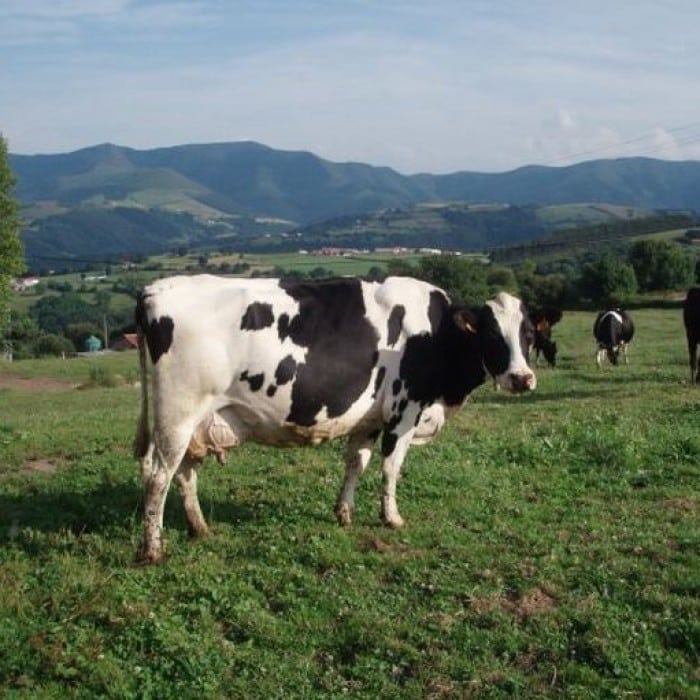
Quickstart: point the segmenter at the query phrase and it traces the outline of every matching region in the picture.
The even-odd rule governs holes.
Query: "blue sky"
[[[307,150],[332,161],[356,161],[391,167],[405,174],[467,170],[498,172],[529,164],[563,165],[589,159],[639,155],[671,159],[700,159],[700,4],[695,0],[400,0],[1,0],[0,5],[0,129],[13,153],[57,153],[106,142],[142,149],[189,143],[252,140],[284,150]]]

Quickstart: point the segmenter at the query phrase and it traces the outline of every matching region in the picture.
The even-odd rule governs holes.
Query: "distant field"
[[[263,255],[237,254],[208,254],[209,265],[216,266],[246,262],[251,267],[240,276],[249,276],[255,270],[269,272],[279,267],[287,271],[299,271],[308,272],[318,267],[334,275],[362,276],[367,274],[374,266],[385,270],[388,261],[395,258],[415,263],[422,255],[410,253],[399,255],[372,253],[341,256],[289,253]],[[105,273],[103,267],[84,273],[58,274],[43,278],[45,282],[68,283],[88,302],[93,303],[95,290],[111,289],[111,284],[126,276],[136,276],[144,282],[163,276],[174,274],[194,274],[205,271],[198,264],[198,253],[181,256],[155,256],[133,270],[125,271],[115,264],[105,280],[89,279]],[[13,310],[26,312],[40,297],[33,290],[13,297]],[[110,304],[112,308],[123,309],[133,306],[133,299],[126,294],[113,294]],[[77,291],[84,286],[89,291],[83,292]],[[56,294],[56,291],[47,290],[45,294]],[[155,264],[157,269],[151,268]]]
[[[532,396],[511,397],[485,384],[432,445],[411,449],[397,495],[407,526],[394,532],[379,525],[380,469],[374,460],[360,485],[354,526],[339,529],[332,513],[341,478],[342,443],[286,451],[247,444],[231,454],[226,468],[207,462],[201,473],[202,504],[213,533],[203,542],[188,542],[178,494],[171,492],[165,517],[169,559],[163,567],[139,568],[132,563],[141,535],[141,488],[131,446],[139,399],[134,352],[91,359],[30,361],[0,366],[0,694],[5,697],[276,698],[700,698],[700,389],[689,385],[680,310],[639,309],[629,366],[595,368],[591,313],[567,312],[553,331],[561,350],[558,368],[538,370],[539,387]]]

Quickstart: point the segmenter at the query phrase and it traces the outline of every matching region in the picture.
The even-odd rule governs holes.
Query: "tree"
[[[489,297],[490,291],[487,282],[488,266],[481,262],[459,256],[445,255],[433,255],[420,258],[417,276],[444,289],[454,302],[480,305]]]
[[[47,296],[40,299],[30,307],[29,313],[36,320],[39,327],[44,333],[55,334],[63,334],[68,325],[89,322],[99,328],[102,321],[102,316],[98,309],[85,301],[77,294],[72,293],[59,296]]]
[[[60,356],[66,353],[74,352],[75,348],[70,340],[61,335],[55,334],[46,334],[39,337],[34,346],[34,352],[36,357],[54,356]]]
[[[10,334],[13,350],[13,358],[16,360],[28,359],[34,356],[34,345],[41,333],[34,319],[24,312],[13,312],[11,320],[11,325]]]
[[[640,240],[632,245],[628,254],[628,260],[634,269],[641,292],[684,288],[692,284],[694,276],[694,261],[681,247],[674,243],[666,240],[655,240]]]
[[[638,287],[634,270],[631,266],[612,254],[608,253],[603,255],[595,261],[584,266],[580,282],[580,292],[582,296],[590,299],[598,305],[608,305],[614,303],[623,303],[627,301],[637,293]]]
[[[12,278],[22,273],[25,268],[23,252],[20,237],[21,222],[19,216],[19,203],[14,199],[13,190],[16,182],[9,166],[7,144],[4,138],[0,133],[0,319],[5,318],[5,312],[9,304],[11,289],[10,283]]]

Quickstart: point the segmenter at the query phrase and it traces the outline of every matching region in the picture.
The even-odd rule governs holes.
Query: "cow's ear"
[[[478,322],[477,315],[469,309],[456,309],[453,314],[453,318],[456,325],[459,329],[471,334],[477,334]]]

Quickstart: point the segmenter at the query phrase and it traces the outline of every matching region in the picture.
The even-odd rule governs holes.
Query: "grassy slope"
[[[562,358],[557,370],[541,369],[536,394],[515,399],[484,386],[434,444],[410,451],[398,499],[408,526],[401,532],[388,531],[378,524],[380,473],[374,461],[360,486],[355,525],[345,531],[336,526],[331,511],[341,476],[342,444],[313,449],[275,450],[246,444],[230,457],[227,469],[207,463],[201,478],[202,504],[214,532],[205,542],[188,543],[178,498],[170,496],[166,516],[170,561],[161,568],[139,569],[131,564],[140,536],[140,490],[136,466],[129,453],[139,394],[133,387],[36,393],[0,390],[0,685],[12,697],[367,697],[699,697],[700,578],[698,390],[688,384],[679,310],[639,310],[630,366],[597,370],[593,364],[592,313],[568,313],[555,330]],[[77,361],[14,364],[12,373],[87,379],[89,368]],[[128,375],[135,355],[119,355],[113,371]]]

